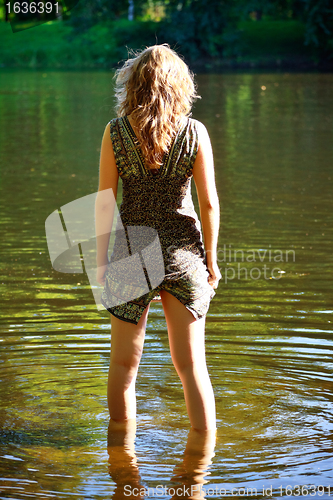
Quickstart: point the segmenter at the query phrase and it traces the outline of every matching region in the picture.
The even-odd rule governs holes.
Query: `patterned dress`
[[[123,199],[120,207],[113,250],[105,276],[106,280],[101,299],[103,306],[113,315],[125,321],[136,324],[152,299],[156,298],[161,290],[165,290],[177,298],[193,315],[196,320],[206,315],[211,299],[216,293],[208,282],[208,273],[202,239],[200,223],[194,208],[191,193],[191,183],[192,171],[198,148],[198,136],[195,119],[186,118],[178,131],[169,151],[164,157],[163,165],[157,170],[150,170],[146,166],[138,141],[127,117],[110,120],[110,132],[117,168],[123,184]],[[150,254],[145,250],[150,247]]]

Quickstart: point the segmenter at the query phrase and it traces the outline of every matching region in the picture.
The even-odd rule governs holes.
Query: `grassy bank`
[[[108,69],[113,68],[127,56],[127,48],[137,48],[156,43],[156,33],[159,27],[156,23],[135,21],[130,22],[125,19],[112,23],[97,24],[84,33],[74,34],[71,28],[64,22],[57,20],[12,34],[10,24],[0,23],[0,67],[61,68],[74,69],[103,68]],[[189,62],[196,68],[210,69],[221,67],[314,67],[318,64],[314,55],[304,44],[304,26],[298,21],[247,21],[239,24],[238,28],[223,34],[224,57],[219,59],[203,57]],[[166,42],[159,35],[158,43]]]

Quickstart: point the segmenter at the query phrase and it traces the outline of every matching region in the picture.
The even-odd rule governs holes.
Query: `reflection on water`
[[[172,488],[175,491],[171,498],[179,498],[179,497],[195,499],[200,499],[205,498],[204,492],[205,492],[204,486],[209,482],[205,477],[208,473],[208,469],[212,462],[216,440],[215,432],[207,431],[200,432],[190,429],[182,463],[175,467],[174,474],[172,480],[175,484]]]
[[[138,498],[146,496],[140,493],[146,489],[141,483],[141,480],[135,452],[135,447],[134,443],[135,439],[136,423],[133,419],[123,424],[118,424],[110,420],[108,431],[108,440],[107,444],[109,468],[109,473],[116,485],[116,489],[113,498],[116,499],[123,499],[125,496],[129,498]]]
[[[0,255],[1,259],[0,412],[0,497],[15,499],[38,498],[108,498],[121,496],[124,483],[150,488],[202,485],[195,493],[205,498],[204,489],[254,488],[257,498],[288,498],[298,485],[312,485],[312,498],[328,498],[333,495],[332,449],[333,427],[333,347],[332,244],[333,76],[329,74],[250,74],[198,75],[199,92],[204,98],[195,105],[194,116],[205,123],[210,133],[215,154],[218,189],[222,206],[219,257],[223,278],[207,319],[207,359],[216,397],[218,425],[215,452],[194,439],[198,453],[193,452],[182,388],[170,359],[165,320],[160,304],[151,305],[144,352],[137,383],[138,419],[136,433],[115,434],[122,442],[108,442],[108,418],[106,390],[110,337],[108,312],[98,312],[85,274],[59,274],[51,268],[47,250],[44,224],[48,215],[60,206],[97,190],[99,148],[105,124],[113,117],[110,74],[102,72],[87,73],[3,71],[0,84],[1,218]],[[162,494],[159,498],[172,498],[172,490]]]
[[[113,498],[117,499],[126,497],[131,499],[149,497],[171,496],[171,498],[178,498],[201,499],[205,498],[203,485],[208,482],[205,478],[214,453],[214,448],[216,439],[215,432],[190,430],[188,434],[188,439],[181,464],[174,468],[170,486],[159,485],[154,488],[147,487],[142,483],[134,445],[136,426],[135,421],[130,421],[125,424],[120,424],[110,421],[108,431],[108,441],[109,473],[116,485],[116,489]]]

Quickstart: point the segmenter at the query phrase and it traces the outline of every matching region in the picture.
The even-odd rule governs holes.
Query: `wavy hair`
[[[196,93],[196,87],[194,81],[194,76],[186,64],[168,44],[150,46],[140,52],[134,53],[134,57],[127,60],[121,68],[117,70],[115,76],[116,80],[115,93],[117,101],[116,110],[118,117],[130,115],[136,125],[136,136],[148,168],[155,168],[162,165],[164,156],[168,151],[176,134],[178,129],[185,117],[191,115],[191,108],[194,100],[201,97]]]

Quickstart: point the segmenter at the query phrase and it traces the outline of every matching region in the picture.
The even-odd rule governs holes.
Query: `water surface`
[[[317,499],[333,496],[332,448],[333,428],[333,328],[332,259],[333,99],[331,74],[235,73],[197,76],[200,96],[192,115],[207,125],[214,151],[217,183],[221,204],[220,265],[223,276],[207,317],[207,358],[217,404],[218,431],[214,457],[211,453],[185,451],[189,427],[181,386],[170,359],[165,321],[160,304],[152,304],[137,385],[138,420],[134,448],[107,448],[108,417],[106,391],[110,334],[109,313],[97,310],[86,274],[60,274],[51,268],[44,228],[46,216],[61,206],[97,190],[99,150],[104,127],[113,116],[112,75],[105,72],[2,71],[0,82],[1,216],[1,251],[0,422],[0,497],[13,499],[42,498],[124,498],[124,484],[149,488],[199,484],[209,489],[211,497],[223,498],[215,488],[256,488],[256,498],[286,498],[297,493],[296,485],[314,485],[308,494]],[[158,497],[171,498],[171,489]]]

